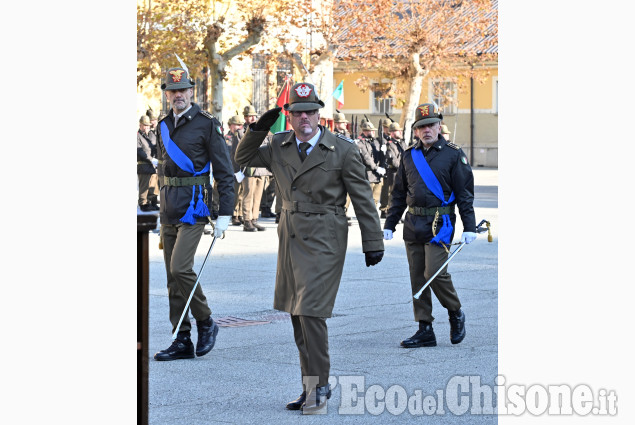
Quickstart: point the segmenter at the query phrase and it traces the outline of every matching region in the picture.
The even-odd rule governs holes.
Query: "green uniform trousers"
[[[405,241],[407,255],[409,266],[412,294],[416,294],[428,280],[440,267],[447,260],[448,255],[443,247],[429,243],[425,244]],[[418,300],[413,298],[413,303],[414,317],[415,321],[424,321],[432,323],[434,319],[432,315],[432,309],[431,288],[441,305],[450,311],[457,311],[461,306],[458,296],[452,282],[451,276],[447,271],[447,265],[444,269],[423,292]]]
[[[175,225],[162,223],[163,247],[164,258],[167,276],[167,283],[169,302],[169,316],[173,327],[172,332],[176,329],[182,313],[196,281],[197,276],[193,269],[195,253],[203,232],[204,227],[203,223],[192,225],[181,223]],[[190,305],[189,309],[197,322],[205,320],[212,314],[199,281]],[[191,325],[188,314],[186,314],[180,327],[180,331],[191,331]]]
[[[328,332],[325,318],[297,315],[291,315],[291,319],[293,327],[295,340],[299,353],[303,386],[314,384],[318,386],[322,386],[327,385],[330,371],[330,359],[328,351]],[[303,388],[307,392],[312,388]]]

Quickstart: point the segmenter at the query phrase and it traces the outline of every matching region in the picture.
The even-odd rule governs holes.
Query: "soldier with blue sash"
[[[166,270],[169,301],[169,315],[172,326],[172,333],[176,331],[180,318],[197,279],[196,273],[193,269],[195,253],[212,209],[212,187],[210,183],[210,172],[217,184],[219,195],[218,215],[213,236],[220,237],[227,228],[232,214],[234,201],[233,170],[220,123],[217,119],[192,102],[194,82],[189,78],[188,68],[172,68],[167,71],[165,83],[161,86],[172,109],[158,124],[158,153],[163,181],[161,189],[160,218],[162,226],[163,250]],[[212,319],[211,312],[201,286],[197,286],[188,309],[197,321],[198,340],[195,351],[190,337],[191,325],[188,314],[185,315],[176,338],[170,347],[155,354],[155,360],[162,361],[193,358],[207,354],[214,346],[219,327]]]
[[[476,237],[476,226],[473,206],[474,190],[473,173],[464,153],[458,145],[446,141],[440,133],[442,116],[436,104],[425,103],[417,107],[413,127],[416,142],[404,152],[395,177],[388,213],[384,226],[384,240],[390,240],[403,213],[407,208],[403,228],[403,238],[405,243],[409,266],[412,294],[416,294],[448,258],[448,246],[452,242],[456,220],[455,207],[458,207],[463,225],[462,242],[471,243]],[[413,336],[401,342],[402,347],[407,348],[437,346],[433,325],[431,289],[435,294],[442,306],[448,310],[450,325],[450,340],[452,344],[459,344],[465,337],[465,315],[461,308],[461,304],[446,267],[425,290],[419,299],[413,299],[414,318],[419,324],[419,329]]]

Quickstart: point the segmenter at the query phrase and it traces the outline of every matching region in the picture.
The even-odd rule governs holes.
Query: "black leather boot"
[[[266,229],[266,228],[262,226],[261,226],[255,219],[251,221],[252,226],[258,230],[256,231],[265,231]]]
[[[280,220],[280,217],[281,213],[276,213],[275,216],[275,223],[278,224]]]
[[[450,339],[452,344],[457,344],[461,342],[464,338],[466,334],[465,327],[465,315],[461,309],[454,312],[448,311],[449,317],[450,327]]]
[[[215,344],[216,338],[219,330],[219,326],[212,320],[211,315],[207,320],[203,321],[197,321],[198,337],[197,345],[196,350],[196,355],[200,357],[206,354],[211,351]]]
[[[306,391],[303,391],[301,395],[295,400],[288,403],[287,402],[286,408],[289,410],[300,410],[306,399]]]
[[[171,346],[164,350],[160,351],[154,355],[154,359],[158,361],[168,361],[180,359],[189,359],[194,358],[194,346],[190,338],[189,332],[179,332],[176,339],[173,342]]]
[[[254,232],[258,230],[253,226],[253,225],[251,220],[245,220],[244,223],[243,227],[243,231]]]
[[[326,413],[324,409],[327,404],[327,399],[330,399],[331,395],[331,388],[329,383],[327,385],[313,389],[312,389],[307,393],[305,402],[302,406],[302,414],[311,414]]]
[[[411,337],[401,342],[401,346],[405,348],[430,347],[437,345],[436,339],[431,323],[423,321],[419,321],[419,330]]]
[[[238,216],[232,216],[231,220],[231,224],[234,226],[238,226],[242,225],[242,223]]]

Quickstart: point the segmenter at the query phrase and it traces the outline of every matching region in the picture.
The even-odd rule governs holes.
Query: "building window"
[[[252,91],[253,95],[252,104],[258,114],[261,114],[268,109],[267,82],[266,67],[267,57],[263,54],[252,54],[252,68],[253,82]]]
[[[372,83],[372,91],[373,107],[372,114],[383,114],[385,113],[392,114],[394,101],[392,86],[392,82],[384,82],[380,83]]]
[[[458,97],[457,86],[455,82],[451,80],[431,80],[429,87],[429,98],[439,106],[443,115],[453,115],[457,113]]]

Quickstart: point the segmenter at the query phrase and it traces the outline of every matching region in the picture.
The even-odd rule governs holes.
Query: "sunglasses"
[[[309,111],[291,111],[292,116],[295,117],[299,117],[304,113],[308,116],[312,116],[316,114],[319,111],[315,110],[311,110]]]

